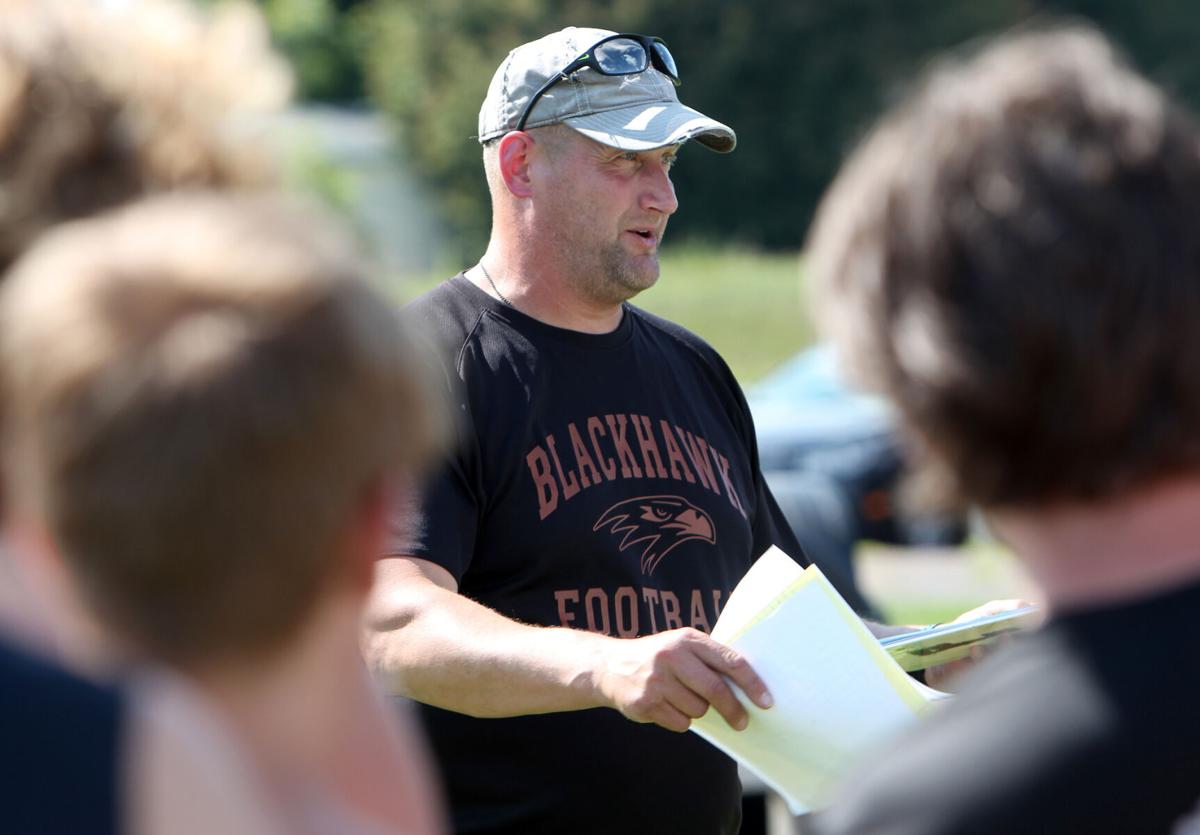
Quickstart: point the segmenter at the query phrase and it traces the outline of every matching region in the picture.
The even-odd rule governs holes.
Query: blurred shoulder
[[[133,835],[167,832],[186,835],[220,832],[232,835],[281,835],[285,831],[284,818],[265,779],[232,727],[212,702],[185,680],[163,670],[133,676],[128,689],[131,709],[124,742],[126,747],[124,785],[128,787],[125,810]]]

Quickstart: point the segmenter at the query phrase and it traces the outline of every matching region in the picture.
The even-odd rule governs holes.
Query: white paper
[[[804,570],[780,550],[773,548],[761,557],[733,592],[713,631],[714,638],[740,651],[764,680],[776,703],[768,710],[759,709],[740,693],[751,719],[745,731],[730,728],[713,709],[692,724],[694,731],[753,771],[786,800],[794,814],[818,808],[859,759],[915,720],[941,694],[918,684],[903,672],[815,566]]]

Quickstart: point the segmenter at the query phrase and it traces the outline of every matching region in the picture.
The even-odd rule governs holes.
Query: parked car
[[[904,513],[897,494],[906,469],[903,452],[896,433],[894,416],[883,400],[851,389],[840,376],[830,348],[820,345],[797,354],[757,384],[747,388],[747,397],[756,425],[760,462],[767,482],[802,546],[848,602],[861,614],[878,617],[878,613],[858,588],[852,559],[856,543],[865,539],[900,545],[950,545],[962,542],[967,531],[963,518]]]

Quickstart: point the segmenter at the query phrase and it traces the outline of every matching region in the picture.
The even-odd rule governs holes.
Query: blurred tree
[[[362,63],[347,11],[362,4],[360,0],[259,0],[279,47],[292,60],[302,98],[310,101],[333,102],[361,102],[365,97],[362,76]]]
[[[456,248],[448,257],[460,261],[478,256],[487,238],[489,209],[475,135],[478,110],[493,71],[511,47],[570,24],[655,33],[669,42],[684,78],[680,96],[687,103],[731,125],[740,137],[737,151],[725,159],[689,147],[675,173],[682,209],[672,223],[671,237],[776,248],[798,248],[818,198],[848,150],[884,105],[917,76],[929,58],[953,46],[1034,18],[1091,19],[1128,50],[1138,65],[1193,104],[1200,103],[1200,67],[1190,52],[1200,33],[1200,13],[1192,0],[1131,3],[1126,0],[975,0],[967,4],[938,0],[739,0],[658,0],[653,4],[621,0],[261,0],[282,46],[296,62],[303,96],[327,100],[370,100],[388,114],[394,126],[398,151],[431,187]]]
[[[1019,18],[1020,0],[976,0],[969,4],[951,4],[938,0],[849,0],[779,4],[769,0],[744,0],[738,3],[668,0],[654,4],[647,27],[669,41],[685,81],[680,93],[687,103],[733,126],[739,137],[738,149],[726,160],[699,160],[694,150],[677,170],[676,179],[682,209],[673,234],[773,247],[798,248],[816,202],[851,144],[869,124],[889,95],[914,76],[929,55],[980,33],[997,29]]]

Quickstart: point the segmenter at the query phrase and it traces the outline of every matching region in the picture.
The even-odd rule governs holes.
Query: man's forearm
[[[383,606],[376,606],[369,621],[366,650],[369,663],[390,689],[428,704],[476,716],[499,717],[589,708],[603,705],[595,685],[598,636],[576,630],[539,627],[517,623],[461,595],[432,584],[407,583],[384,591],[391,599]]]
[[[373,669],[390,689],[431,705],[479,717],[502,717],[611,706],[633,721],[654,723],[681,732],[712,706],[735,728],[744,727],[748,716],[729,684],[731,680],[762,709],[772,705],[766,686],[742,656],[693,628],[683,628],[627,640],[571,629],[521,624],[459,594],[453,578],[442,568],[417,558],[393,558],[381,561],[374,598],[368,611],[366,655]]]

